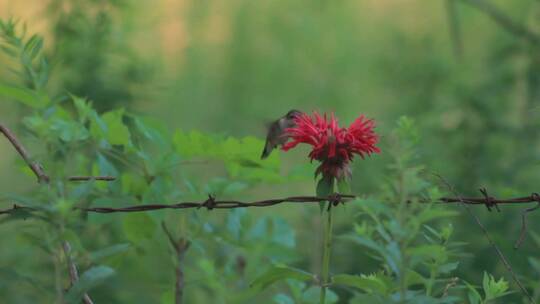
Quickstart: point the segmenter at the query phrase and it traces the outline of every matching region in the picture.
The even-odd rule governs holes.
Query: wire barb
[[[454,188],[445,178],[438,174],[434,173],[435,176],[438,177],[457,198],[457,200],[460,204],[467,212],[479,227],[490,245],[494,250],[497,255],[516,284],[519,288],[522,294],[527,298],[530,303],[536,303],[514,271],[508,260],[500,249],[491,237],[486,227],[482,223],[478,217],[474,214],[469,205],[466,200],[460,196]],[[485,191],[486,195],[492,202],[496,202],[496,200],[487,196],[487,191]],[[486,204],[486,198],[484,198],[484,201],[479,203]]]
[[[491,208],[495,207],[495,209],[499,212],[501,212],[494,198],[489,196],[486,188],[482,188],[478,190],[484,195],[485,201],[485,205],[489,212],[490,211],[491,213],[492,209]]]
[[[255,207],[267,207],[285,203],[308,203],[330,202],[329,206],[336,206],[350,201],[356,197],[352,195],[334,194],[327,197],[305,196],[299,196],[264,200],[249,202],[230,200],[216,200],[216,196],[210,195],[205,201],[199,202],[182,202],[171,204],[155,204],[137,205],[122,207],[76,207],[73,209],[85,212],[108,214],[113,213],[144,212],[168,209],[186,209],[193,208],[197,209],[204,208],[208,210],[219,209],[229,209]],[[26,209],[30,211],[38,211],[38,209],[17,205],[13,205],[13,207],[5,210],[0,210],[0,214],[9,214],[14,212],[18,209]]]

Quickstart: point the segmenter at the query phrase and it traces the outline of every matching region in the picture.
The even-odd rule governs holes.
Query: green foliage
[[[346,286],[356,288],[365,292],[369,294],[378,294],[386,296],[389,294],[389,290],[387,289],[388,283],[388,278],[385,278],[381,275],[377,276],[376,274],[364,275],[356,276],[358,275],[339,274],[332,277],[332,283],[338,285]]]
[[[475,287],[467,283],[466,284],[468,291],[468,299],[470,304],[482,304],[491,302],[496,299],[504,296],[509,294],[508,289],[508,282],[502,278],[497,281],[493,276],[485,272],[484,273],[482,287],[484,294],[483,298]]]
[[[257,278],[251,285],[252,286],[260,289],[265,288],[274,283],[280,281],[287,279],[293,279],[298,281],[305,282],[313,280],[314,276],[311,274],[304,271],[285,266],[275,266]]]
[[[94,267],[84,272],[80,277],[79,281],[76,282],[65,295],[65,299],[67,303],[80,303],[84,294],[88,291],[103,283],[106,279],[110,277],[114,274],[114,270],[108,267],[104,266],[97,266],[99,267]]]
[[[51,179],[51,187],[42,187],[30,197],[6,194],[2,196],[43,212],[39,214],[21,208],[4,219],[3,223],[19,219],[40,219],[32,223],[42,228],[28,233],[31,240],[39,239],[45,230],[51,237],[40,245],[53,256],[59,255],[58,244],[64,239],[85,256],[79,265],[84,271],[79,282],[67,290],[65,300],[70,303],[79,302],[84,293],[95,288],[107,290],[100,284],[115,272],[108,266],[96,266],[96,263],[110,263],[115,266],[119,282],[113,284],[117,289],[134,283],[129,274],[131,270],[139,269],[160,251],[154,243],[162,222],[167,224],[175,234],[180,233],[194,244],[192,250],[203,254],[187,269],[187,273],[207,273],[207,283],[200,287],[213,291],[208,295],[226,298],[233,302],[244,301],[254,295],[255,288],[231,286],[239,291],[231,295],[222,282],[224,276],[234,281],[244,280],[244,272],[254,275],[264,269],[255,266],[270,257],[276,263],[294,260],[295,233],[283,218],[276,216],[266,216],[252,222],[245,210],[233,210],[225,219],[225,226],[218,220],[203,219],[194,211],[176,215],[172,213],[132,213],[117,217],[87,215],[81,216],[73,207],[105,204],[118,206],[154,202],[169,202],[195,196],[199,198],[206,194],[229,195],[244,191],[249,184],[287,180],[279,174],[280,164],[277,154],[264,163],[258,157],[263,141],[252,137],[239,139],[195,132],[188,133],[178,130],[172,136],[160,123],[130,113],[123,109],[111,110],[100,114],[89,100],[70,94],[68,99],[59,102],[38,104],[35,99],[14,93],[26,91],[29,97],[44,91],[24,82],[20,85],[2,91],[29,108],[29,113],[21,120],[29,137],[39,141],[43,151],[35,152]],[[197,181],[182,163],[192,161],[220,161],[226,169],[225,176]],[[107,183],[96,181],[78,185],[66,182],[66,176],[81,175],[118,175],[118,181]],[[232,255],[225,263],[214,264],[209,258],[225,248]],[[127,297],[117,293],[107,300],[132,301],[138,297],[134,294]],[[87,234],[95,236],[94,230],[105,230],[100,239],[80,237]],[[161,251],[166,249],[168,239],[162,236]],[[118,265],[118,258],[135,267]],[[7,34],[16,35],[14,28],[6,27]],[[154,274],[158,277],[168,278],[169,272]],[[295,275],[289,273],[289,277],[300,278],[300,271]],[[86,250],[87,245],[96,250]],[[178,189],[178,183],[186,185]],[[219,233],[221,227],[228,227]],[[143,252],[153,252],[149,256]]]
[[[136,98],[136,91],[127,87],[143,86],[151,77],[154,64],[142,57],[131,45],[128,40],[133,34],[130,25],[132,1],[120,0],[81,1],[69,0],[53,0],[47,2],[44,12],[50,24],[51,29],[50,34],[56,45],[50,52],[57,69],[54,79],[54,89],[61,94],[66,90],[80,96],[85,96],[94,101],[96,110],[102,112],[113,109],[121,105],[130,106]]]
[[[190,240],[191,246],[184,256],[185,303],[318,303],[320,287],[311,273],[320,273],[319,214],[309,206],[283,206],[252,210],[180,210],[133,214],[83,214],[72,207],[121,206],[199,200],[213,194],[221,198],[253,199],[312,193],[314,165],[307,162],[305,153],[289,154],[285,160],[277,150],[265,161],[259,159],[265,122],[291,109],[333,111],[346,121],[361,111],[377,119],[383,153],[375,159],[355,159],[352,184],[336,183],[337,192],[359,194],[360,199],[334,209],[336,237],[334,241],[326,303],[526,303],[521,293],[510,293],[508,283],[503,280],[504,268],[486,245],[486,241],[466,216],[456,216],[461,209],[435,204],[436,198],[446,195],[430,172],[440,173],[463,194],[470,195],[481,185],[497,196],[531,193],[538,184],[538,162],[540,69],[538,47],[512,35],[465,2],[457,4],[463,50],[460,59],[452,57],[442,1],[400,4],[387,1],[345,1],[328,5],[317,2],[274,2],[232,1],[224,11],[219,1],[195,1],[178,10],[126,0],[48,0],[38,19],[29,20],[30,28],[44,29],[47,43],[14,19],[0,22],[0,89],[2,121],[10,126],[51,178],[51,185],[33,186],[32,172],[19,160],[12,166],[10,146],[0,159],[4,180],[0,206],[25,205],[36,210],[19,209],[0,218],[3,240],[0,268],[0,298],[7,303],[61,303],[57,291],[65,291],[65,299],[77,303],[86,290],[97,303],[173,303],[175,271],[179,261],[162,228],[164,222],[174,237]],[[538,241],[533,232],[540,227],[531,212],[527,239],[520,250],[510,248],[519,228],[519,208],[493,214],[474,208],[536,301],[540,298]],[[509,17],[537,32],[539,5],[531,1],[513,2],[495,1]],[[81,274],[81,282],[71,289],[60,244],[69,240]],[[69,175],[116,175],[115,182],[70,183]],[[405,113],[411,117],[398,119],[398,129],[390,134],[388,125]],[[335,185],[318,187],[318,195],[330,194]],[[267,273],[265,286],[249,287]]]
[[[316,195],[319,197],[326,197],[334,193],[334,178],[330,177],[323,177],[317,182],[316,191]],[[327,203],[321,202],[320,203],[319,202],[321,214],[322,213],[326,204]]]
[[[232,137],[213,136],[196,131],[192,131],[188,133],[178,130],[174,136],[174,145],[179,155],[187,159],[199,157],[204,157],[223,161],[229,175],[234,178],[241,177],[246,180],[276,182],[285,180],[279,173],[280,167],[279,156],[276,152],[263,161],[259,158],[261,145],[264,145],[263,140],[252,137],[247,137],[240,139]]]
[[[453,228],[450,224],[443,225],[444,220],[456,214],[432,202],[441,195],[437,188],[429,183],[422,175],[420,167],[414,163],[415,157],[414,149],[417,142],[416,128],[410,119],[403,118],[398,121],[398,126],[392,134],[394,163],[389,166],[395,181],[391,180],[383,188],[383,200],[374,198],[358,200],[357,204],[360,208],[359,219],[354,233],[345,235],[343,239],[349,240],[367,250],[369,257],[381,267],[376,273],[355,275],[347,274],[334,275],[332,281],[334,285],[350,287],[357,290],[355,302],[370,301],[380,303],[458,303],[460,298],[444,295],[444,287],[451,278],[447,276],[455,271],[459,264],[456,258],[460,255],[459,244],[451,241]],[[439,223],[436,228],[431,225],[436,219]]]

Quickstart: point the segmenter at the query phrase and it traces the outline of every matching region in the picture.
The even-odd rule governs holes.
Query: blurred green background
[[[76,1],[72,0],[22,1],[0,0],[0,18],[15,17],[27,23],[29,31],[44,34],[46,52],[52,59],[53,70],[49,87],[53,95],[68,92],[91,99],[100,111],[121,107],[162,120],[170,129],[197,130],[228,135],[264,137],[265,123],[295,108],[306,111],[335,112],[343,124],[349,123],[361,113],[375,119],[382,138],[382,154],[355,164],[353,189],[357,193],[376,193],[383,182],[387,162],[385,138],[399,116],[406,115],[416,120],[420,131],[420,158],[430,171],[440,173],[464,195],[479,195],[477,189],[485,186],[493,196],[527,195],[540,189],[540,46],[509,31],[468,0],[373,0],[341,1],[161,0],[157,1],[109,0]],[[502,213],[487,212],[484,207],[476,207],[477,212],[520,275],[539,279],[538,269],[531,268],[526,257],[538,255],[538,247],[527,241],[519,251],[511,249],[519,233],[521,207],[502,207]],[[465,249],[474,256],[462,260],[459,277],[478,282],[484,270],[505,276],[504,268],[470,218],[464,213],[453,220],[459,240],[469,243]],[[511,1],[492,1],[509,18],[540,35],[540,2],[533,0]],[[0,190],[21,191],[28,187],[29,178],[14,173],[20,165],[11,147],[5,141],[0,143]],[[286,186],[261,187],[249,194],[258,198],[291,194],[311,194],[313,185],[308,181]],[[308,235],[313,223],[302,223],[303,213],[298,209],[277,207],[253,213],[258,216],[274,212],[285,213],[300,237]],[[26,112],[18,104],[1,101],[0,120],[14,126]],[[336,264],[346,268],[356,253],[339,251],[351,257],[336,258]],[[537,214],[532,214],[529,230],[540,231]],[[2,69],[0,79],[10,81],[13,76]],[[11,245],[0,241],[2,252]],[[0,64],[8,65],[7,59],[0,56]]]

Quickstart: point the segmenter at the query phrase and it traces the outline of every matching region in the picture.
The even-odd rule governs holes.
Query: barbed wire
[[[448,188],[456,197],[451,199],[450,202],[455,202],[455,199],[462,206],[480,228],[486,239],[497,255],[520,290],[523,295],[527,298],[530,303],[535,304],[535,301],[521,281],[508,260],[502,251],[491,237],[487,229],[481,222],[478,216],[475,215],[469,205],[472,203],[467,203],[466,199],[460,196],[451,184],[441,176],[435,173]],[[495,207],[500,213],[500,210],[494,202],[494,198],[489,196],[486,189],[483,188],[479,190],[484,196],[484,202],[489,211],[491,211],[491,207]],[[540,198],[538,194],[534,194],[530,197],[540,204]],[[526,230],[525,218],[523,216],[523,222]],[[472,201],[481,202],[479,198]],[[510,200],[506,203],[511,203],[515,200]],[[525,233],[523,229],[521,233]]]
[[[329,202],[328,208],[347,203],[359,198],[357,195],[336,193],[325,197],[313,196],[295,196],[246,202],[235,200],[216,200],[216,196],[210,195],[205,201],[191,202],[182,202],[171,204],[147,204],[118,207],[75,207],[74,209],[86,212],[104,214],[154,211],[168,209],[187,209],[192,208],[199,209],[204,208],[208,210],[256,207],[267,207],[285,203],[314,203]],[[489,195],[485,188],[479,189],[483,197],[461,197],[450,184],[439,175],[435,174],[442,180],[455,196],[435,199],[435,202],[443,204],[452,204],[457,203],[465,206],[467,211],[472,215],[490,243],[494,248],[525,296],[534,304],[534,301],[528,293],[513,271],[510,265],[500,250],[495,244],[477,217],[469,210],[467,205],[484,205],[490,211],[494,209],[500,212],[499,205],[510,205],[536,203],[534,207],[528,208],[522,211],[522,225],[519,238],[514,245],[516,249],[520,246],[525,238],[527,230],[527,214],[540,208],[540,195],[536,193],[526,196],[511,198],[497,198]],[[50,184],[50,178],[39,163],[31,159],[27,151],[10,129],[0,123],[0,131],[9,141],[37,178],[39,183]],[[117,179],[112,176],[71,176],[66,179],[73,182],[82,181],[100,181],[111,182]],[[31,212],[44,210],[38,207],[34,207],[14,204],[11,208],[0,210],[0,215],[10,214],[20,211],[27,211]],[[73,284],[79,279],[72,274],[78,271],[74,261],[68,260],[71,283]],[[84,294],[84,303],[93,303],[88,294]],[[64,247],[69,249],[69,243],[65,242]],[[68,249],[66,255],[70,254]]]
[[[140,212],[153,211],[167,209],[187,209],[192,208],[199,209],[204,208],[208,210],[217,209],[228,209],[254,207],[266,207],[286,203],[311,203],[330,202],[331,207],[346,203],[356,198],[354,195],[339,194],[337,193],[326,197],[306,196],[296,196],[247,202],[232,200],[216,200],[215,196],[210,196],[205,201],[195,202],[182,202],[171,204],[146,204],[121,207],[75,207],[74,209],[86,212],[107,214],[110,213],[117,213]],[[0,214],[8,214],[23,210],[28,211],[40,211],[40,207],[31,207],[18,204],[14,204],[11,208],[0,210]]]
[[[356,195],[337,193],[326,197],[308,196],[294,196],[283,198],[278,198],[247,202],[235,200],[216,200],[216,197],[211,195],[205,201],[193,202],[182,202],[170,204],[148,204],[119,207],[102,206],[98,207],[76,207],[77,210],[88,212],[106,214],[112,213],[133,212],[142,212],[169,209],[207,208],[207,210],[218,209],[226,209],[256,207],[267,207],[285,203],[313,203],[330,202],[329,207],[335,206],[341,203],[345,203],[357,198]],[[494,208],[500,212],[498,205],[503,204],[524,204],[536,202],[537,206],[527,209],[522,212],[522,226],[519,239],[516,243],[515,248],[519,247],[525,236],[527,228],[527,214],[540,208],[540,196],[537,192],[527,196],[503,199],[489,196],[486,189],[483,188],[479,191],[484,195],[481,197],[442,197],[435,201],[448,204],[455,203],[462,203],[472,205],[485,205],[490,212]],[[9,141],[21,157],[37,178],[39,183],[50,183],[50,178],[45,172],[42,166],[36,161],[32,160],[28,152],[12,131],[4,125],[0,124],[0,131]],[[117,179],[113,176],[71,176],[66,179],[73,182],[82,181],[100,181],[111,182]],[[7,214],[22,210],[29,211],[36,211],[40,208],[21,205],[17,204],[13,204],[11,208],[0,210],[0,215]]]

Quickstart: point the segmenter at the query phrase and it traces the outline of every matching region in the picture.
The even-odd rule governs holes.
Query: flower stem
[[[332,242],[333,219],[332,214],[332,208],[329,208],[327,212],[327,217],[325,225],[324,234],[323,253],[322,264],[321,283],[320,304],[325,304],[326,292],[327,286],[329,282],[329,275],[330,261]],[[324,213],[321,213],[322,217],[324,217]],[[328,204],[332,204],[329,201]]]

